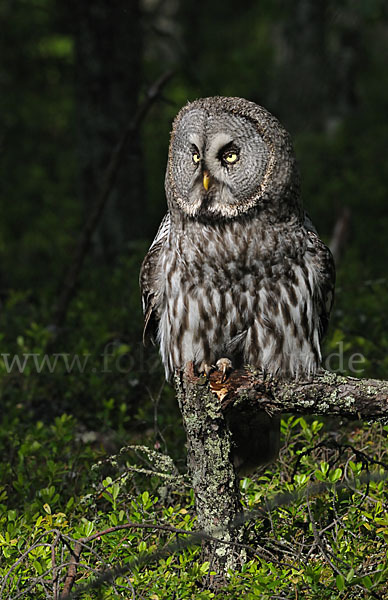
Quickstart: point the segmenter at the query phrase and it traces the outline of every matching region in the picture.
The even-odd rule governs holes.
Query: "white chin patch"
[[[179,197],[178,196],[175,200],[180,209],[189,216],[194,217],[200,213],[202,202],[200,198],[197,200],[193,202],[188,202],[185,200]]]
[[[193,202],[189,202],[177,196],[176,202],[180,209],[187,215],[194,218],[199,216],[203,216],[207,215],[211,218],[231,218],[236,217],[246,212],[258,204],[258,198],[253,198],[238,204],[222,204],[218,202],[210,203],[205,207],[203,206],[203,202],[201,198],[199,198]]]

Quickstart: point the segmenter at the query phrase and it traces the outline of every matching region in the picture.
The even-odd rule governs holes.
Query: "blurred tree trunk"
[[[285,17],[280,26],[280,63],[277,104],[282,105],[282,111],[288,110],[294,115],[292,124],[299,129],[310,128],[316,129],[322,124],[325,111],[327,107],[328,85],[329,74],[326,49],[327,0],[295,0],[291,6],[286,2],[287,9]]]
[[[128,124],[132,120],[137,106],[141,79],[142,39],[139,0],[118,0],[112,3],[108,0],[70,2],[72,27],[75,43],[75,65],[77,97],[80,191],[86,212],[90,212],[101,184],[101,177],[109,161],[111,154]],[[144,212],[142,176],[142,159],[138,134],[134,136],[129,144],[108,203],[94,240],[95,248],[98,254],[111,258],[124,248],[128,241],[141,236]]]
[[[342,117],[357,105],[356,83],[360,62],[360,45],[361,25],[360,16],[353,6],[336,1],[320,0],[296,0],[291,4],[280,0],[280,5],[283,9],[283,16],[279,23],[275,44],[277,51],[278,73],[272,95],[276,113],[285,121],[291,130],[329,129]]]

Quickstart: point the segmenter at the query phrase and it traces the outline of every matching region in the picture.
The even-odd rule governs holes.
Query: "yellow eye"
[[[237,153],[233,151],[228,151],[230,152],[225,153],[223,157],[223,160],[229,164],[231,164],[235,163],[238,159],[239,158]]]
[[[198,152],[194,152],[192,156],[193,161],[196,165],[197,164],[199,163],[201,159],[199,154]]]

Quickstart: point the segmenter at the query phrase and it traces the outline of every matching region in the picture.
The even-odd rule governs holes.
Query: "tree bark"
[[[253,411],[264,410],[271,415],[287,412],[299,414],[337,415],[354,419],[380,420],[388,417],[388,382],[372,379],[362,379],[347,377],[326,371],[322,371],[309,380],[284,380],[271,377],[264,378],[253,370],[247,369],[233,372],[225,383],[220,384],[220,373],[214,372],[210,379],[210,387],[220,400],[224,411],[239,407],[247,410],[250,406]]]
[[[238,477],[233,466],[233,442],[228,423],[238,418],[253,419],[259,411],[266,411],[270,416],[284,412],[303,414],[337,415],[354,419],[388,419],[388,382],[371,379],[357,379],[323,371],[309,380],[285,380],[263,376],[248,367],[232,372],[224,383],[220,371],[213,371],[208,380],[195,375],[192,365],[184,372],[175,376],[177,397],[187,436],[188,464],[195,496],[198,525],[206,534],[217,536],[224,544],[211,541],[204,542],[204,559],[211,561],[211,568],[223,577],[229,568],[234,569],[244,563],[244,550],[232,544],[241,542],[242,535],[241,528],[234,526],[241,511]],[[214,530],[221,527],[225,528],[221,533]]]
[[[203,379],[195,377],[193,371],[176,376],[175,381],[178,403],[182,414],[183,422],[187,436],[188,468],[192,481],[195,497],[198,525],[206,533],[214,536],[225,542],[238,542],[241,538],[241,530],[232,525],[241,509],[238,479],[232,462],[232,443],[231,436],[221,404],[217,402],[212,391]],[[209,560],[212,569],[222,576],[229,569],[234,569],[242,563],[243,557],[236,552],[230,544],[221,544],[208,540],[203,542],[204,560]],[[223,527],[222,532],[216,531]]]

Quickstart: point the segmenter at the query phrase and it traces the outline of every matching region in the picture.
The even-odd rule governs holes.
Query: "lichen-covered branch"
[[[178,401],[187,435],[188,467],[194,491],[199,528],[207,534],[216,536],[224,542],[235,542],[240,540],[240,533],[234,524],[241,509],[238,481],[233,465],[231,435],[220,402],[215,402],[215,398],[208,385],[195,376],[187,373],[175,376],[175,384]],[[227,545],[218,543],[213,540],[203,541],[204,559],[211,561],[211,569],[215,571],[222,577],[228,569],[234,569],[243,562],[243,557]]]
[[[223,542],[240,542],[242,532],[232,524],[238,522],[241,509],[237,475],[233,463],[233,441],[229,425],[239,419],[252,423],[256,415],[264,410],[271,416],[279,413],[338,415],[355,419],[380,419],[388,417],[388,382],[369,379],[361,380],[324,371],[309,380],[287,380],[262,375],[249,367],[231,372],[224,382],[219,371],[213,371],[208,379],[196,376],[192,364],[188,364],[184,373],[176,375],[175,382],[177,397],[187,436],[188,468],[194,490],[199,529],[210,536],[216,529]],[[236,549],[234,555],[226,545],[207,540],[204,544],[204,558],[212,562],[211,567],[222,579],[228,568],[237,568],[245,558]]]
[[[218,371],[211,374],[210,381],[210,388],[220,400],[224,410],[244,406],[267,411],[271,415],[286,412],[301,414],[338,415],[355,419],[375,420],[388,418],[388,382],[372,379],[359,379],[340,375],[326,371],[322,371],[309,380],[284,380],[271,377],[264,377],[253,370],[247,369],[232,372],[225,382],[221,384],[221,375]]]

